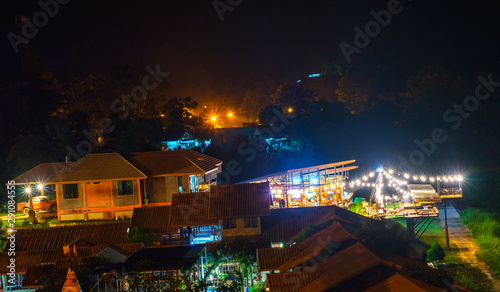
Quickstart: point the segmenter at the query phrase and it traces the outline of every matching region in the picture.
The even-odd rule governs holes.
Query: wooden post
[[[445,213],[445,226],[446,242],[446,247],[449,252],[450,250],[449,241],[449,237],[447,221],[447,207],[446,200],[444,201]]]

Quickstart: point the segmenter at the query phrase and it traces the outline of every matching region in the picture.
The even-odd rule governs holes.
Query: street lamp
[[[292,113],[293,112],[293,108],[289,107],[288,109],[288,113]]]

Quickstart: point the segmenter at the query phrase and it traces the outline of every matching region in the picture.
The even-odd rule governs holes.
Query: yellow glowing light
[[[211,118],[212,121],[215,121],[216,119],[215,115],[214,117],[213,115]]]
[[[289,107],[288,110],[289,113],[292,113],[293,112],[293,108]]]
[[[27,187],[26,189],[25,187],[25,192],[28,194],[30,194],[32,190],[31,187]]]
[[[228,113],[228,117],[232,117],[233,115],[233,113]]]
[[[37,189],[41,191],[41,190],[45,189],[44,188],[43,184],[38,184],[37,187]]]

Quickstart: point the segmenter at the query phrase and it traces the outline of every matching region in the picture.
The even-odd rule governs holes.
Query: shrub
[[[137,242],[142,243],[146,246],[152,246],[156,238],[153,230],[145,228],[135,227],[126,235],[127,240],[131,242]]]
[[[431,262],[443,260],[445,256],[444,250],[443,249],[439,244],[438,242],[434,242],[431,246],[429,250],[427,252],[427,261]]]

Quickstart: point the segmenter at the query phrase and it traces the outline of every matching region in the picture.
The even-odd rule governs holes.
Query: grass
[[[473,237],[480,247],[480,249],[477,253],[477,256],[483,261],[488,264],[490,268],[494,271],[494,275],[496,278],[500,278],[500,214],[496,212],[483,209],[470,208],[461,212],[460,215],[463,225],[464,224],[471,230]]]
[[[36,223],[30,226],[28,218],[16,218],[15,223],[15,228],[31,228],[48,227],[56,225],[64,225],[81,224],[98,223],[102,223],[118,221],[130,221],[130,219],[116,220],[86,220],[88,221],[80,220],[64,221],[60,221],[55,217],[51,218],[46,218],[46,223]],[[2,220],[0,227],[4,228],[8,228],[8,220]],[[21,214],[21,212],[17,212]]]
[[[459,250],[457,245],[450,241],[450,251],[446,250],[446,235],[439,218],[435,218],[430,224],[419,240],[430,246],[433,242],[438,242],[445,251],[445,257],[443,262],[451,262],[449,263],[456,262],[461,263],[463,262],[458,255]],[[406,220],[396,220],[401,224],[406,227]]]
[[[366,216],[366,209],[364,208],[363,207],[361,203],[351,203],[353,204],[349,205],[349,210],[352,212],[362,215]],[[365,211],[363,212],[360,210],[365,209]]]

